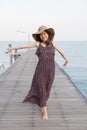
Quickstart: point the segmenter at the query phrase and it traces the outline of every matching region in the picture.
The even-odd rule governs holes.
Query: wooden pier
[[[22,103],[22,102],[24,98],[27,94],[30,88],[31,83],[32,79],[35,69],[38,59],[35,54],[35,50],[33,49],[29,49],[26,53],[19,57],[15,63],[9,68],[0,77],[0,130],[87,130],[87,101],[84,97],[79,91],[70,79],[65,72],[63,72],[56,64],[56,73],[55,78],[51,92],[50,97],[47,103],[49,119],[48,121],[43,120],[42,117],[39,107],[37,105],[28,103]]]

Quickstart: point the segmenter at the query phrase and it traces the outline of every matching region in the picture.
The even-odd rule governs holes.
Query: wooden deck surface
[[[4,74],[0,76],[0,130],[87,130],[87,101],[75,86],[67,75],[68,74],[64,73],[56,64],[56,73],[55,78],[51,92],[50,97],[47,103],[49,119],[48,121],[42,120],[42,116],[39,108],[37,105],[28,103],[22,103],[22,102],[24,98],[27,94],[30,88],[31,83],[37,62],[38,58],[34,55],[35,51],[34,49],[29,49],[26,53],[19,58]]]

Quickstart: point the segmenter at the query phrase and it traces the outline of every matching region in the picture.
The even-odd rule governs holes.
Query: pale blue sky
[[[87,40],[87,0],[0,0],[0,40],[27,40],[28,33],[30,36],[30,40],[32,40],[32,33],[37,31],[38,27],[42,25],[45,25],[49,27],[53,27],[54,28],[56,33],[55,38],[55,40],[60,41],[65,41],[69,40],[74,41],[76,40],[77,41]],[[25,32],[26,32],[26,34],[18,32],[18,30]]]

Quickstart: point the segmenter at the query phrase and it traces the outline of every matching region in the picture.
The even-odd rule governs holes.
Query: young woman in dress
[[[25,102],[34,103],[38,105],[41,109],[42,115],[44,120],[48,120],[47,104],[46,104],[49,97],[51,88],[52,88],[52,84],[54,80],[55,72],[55,62],[54,58],[55,54],[55,50],[57,50],[61,55],[64,59],[65,60],[64,65],[65,66],[67,65],[68,61],[67,57],[65,56],[63,52],[53,40],[55,33],[54,29],[52,28],[48,28],[45,26],[40,26],[37,32],[33,34],[32,35],[34,39],[37,42],[33,43],[24,45],[10,48],[7,49],[6,52],[10,52],[11,50],[15,50],[27,48],[32,48],[37,47],[36,54],[38,57],[39,58],[35,71],[32,81],[31,87],[27,95],[23,101],[23,103]]]

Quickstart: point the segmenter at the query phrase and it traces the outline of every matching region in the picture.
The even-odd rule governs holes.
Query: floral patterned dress
[[[23,103],[25,102],[34,103],[38,105],[39,107],[43,107],[46,106],[46,103],[49,97],[50,93],[50,92],[54,78],[55,72],[55,63],[54,59],[55,53],[55,49],[52,43],[50,43],[50,45],[46,47],[44,47],[40,44],[36,51],[36,55],[37,55],[39,59],[37,64],[35,72],[33,78],[30,90],[29,91],[23,102]]]

